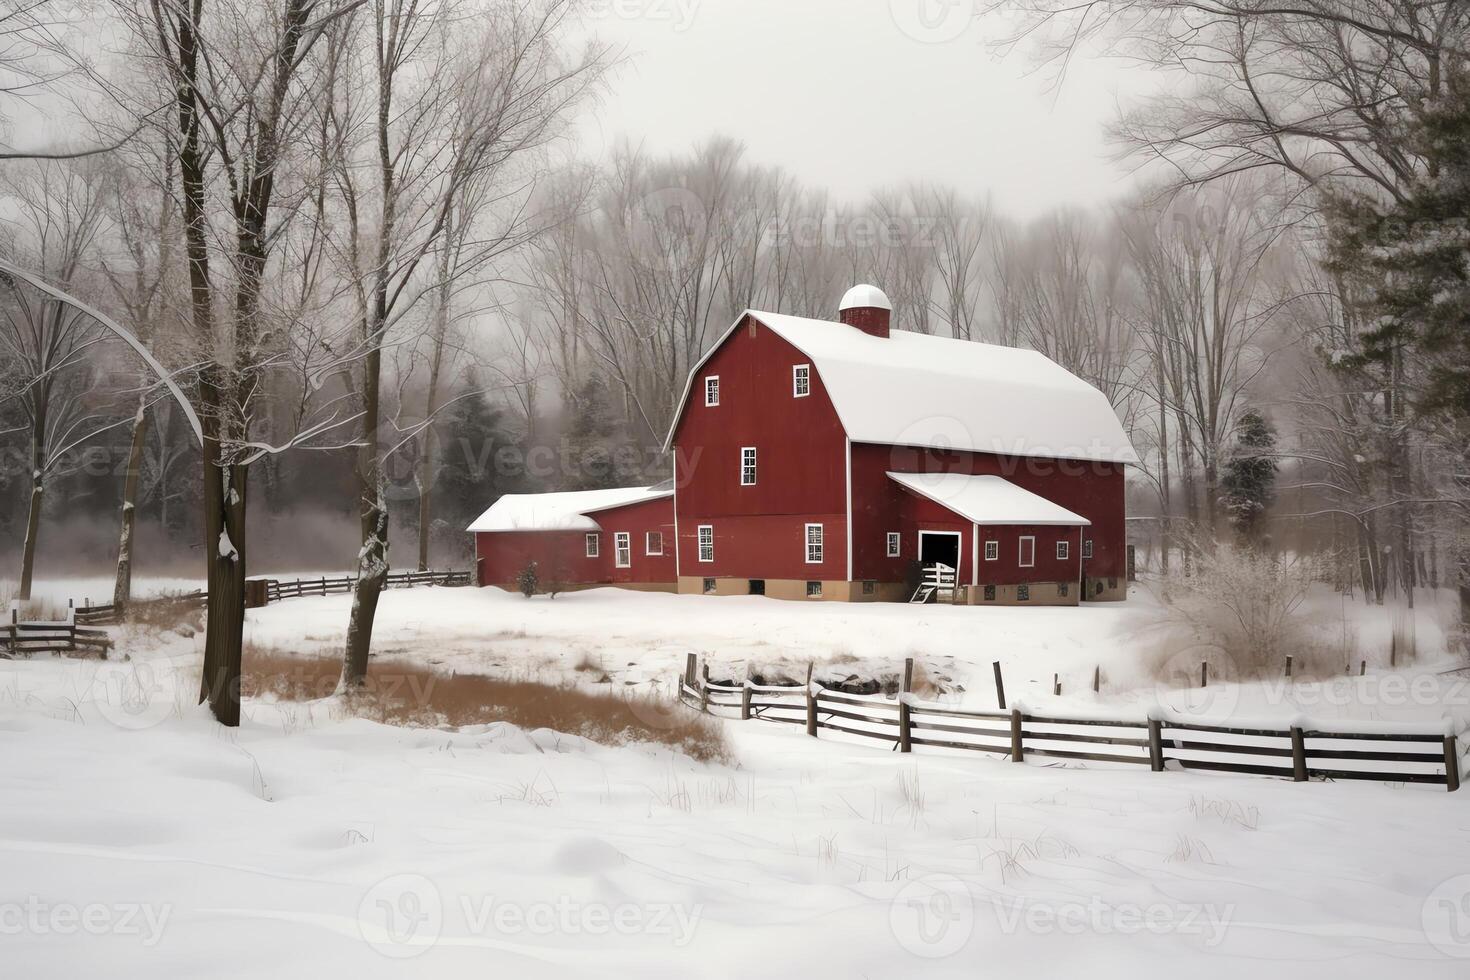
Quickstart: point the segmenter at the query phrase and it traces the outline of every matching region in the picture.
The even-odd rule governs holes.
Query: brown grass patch
[[[124,623],[146,632],[162,633],[171,631],[190,636],[203,629],[205,610],[200,600],[185,600],[166,596],[157,598],[133,599],[128,603],[123,618]]]
[[[732,756],[720,723],[676,704],[653,697],[588,691],[571,684],[550,684],[529,680],[505,680],[477,674],[449,674],[399,660],[375,660],[370,663],[366,687],[346,700],[352,713],[388,724],[433,727],[444,725],[459,727],[502,721],[527,729],[545,728],[583,737],[603,745],[651,743],[667,746],[701,761],[729,762]],[[298,701],[329,697],[337,688],[341,666],[340,658],[291,654],[278,648],[247,644],[242,665],[242,696]]]

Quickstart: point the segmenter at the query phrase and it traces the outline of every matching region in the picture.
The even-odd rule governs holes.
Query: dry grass
[[[19,617],[22,621],[39,622],[58,622],[65,621],[67,617],[67,607],[65,603],[58,603],[47,599],[33,598],[19,603]],[[0,581],[0,608],[4,613],[6,622],[8,622],[11,603],[16,597],[19,587],[16,581]]]
[[[134,599],[127,606],[123,619],[124,623],[146,633],[178,632],[186,636],[193,635],[203,629],[205,613],[201,602],[177,600],[172,597],[142,599]]]
[[[717,721],[653,697],[588,691],[571,684],[551,684],[530,680],[504,680],[476,674],[445,674],[420,665],[390,660],[376,660],[370,664],[366,687],[347,701],[354,714],[395,725],[460,727],[502,721],[527,729],[544,728],[579,736],[604,745],[651,743],[667,746],[701,761],[730,761],[732,752]],[[335,692],[340,674],[339,658],[298,655],[277,648],[247,645],[242,668],[242,694],[246,697],[270,696],[283,701],[302,701],[330,696]]]

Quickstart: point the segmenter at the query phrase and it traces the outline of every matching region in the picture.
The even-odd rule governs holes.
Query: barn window
[[[1030,596],[1029,585],[1023,584],[1017,586],[1017,597],[1018,601],[1029,601]]]
[[[615,565],[619,568],[629,568],[631,564],[631,536],[629,532],[615,532]]]
[[[648,556],[663,556],[663,537],[661,531],[646,531],[645,548],[645,554]]]
[[[600,537],[597,532],[586,533],[585,540],[585,555],[589,558],[597,558],[600,554]]]
[[[1064,598],[1069,596],[1069,583],[1063,582],[1058,584],[1058,596]]]
[[[697,531],[698,539],[698,561],[707,563],[714,561],[714,542],[713,527],[709,525],[699,525]]]
[[[1056,543],[1056,556],[1058,560],[1067,560],[1069,557],[1069,542],[1065,540],[1061,540]]]
[[[985,560],[990,561],[994,561],[998,560],[999,554],[999,542],[996,540],[989,540],[985,542]]]
[[[996,586],[992,585],[986,585],[984,588],[984,597],[985,601],[994,601],[996,598]]]
[[[806,581],[806,595],[810,598],[820,598],[823,594],[822,581]]]
[[[1082,557],[1085,559],[1091,559],[1093,556],[1093,543],[1091,539],[1086,539],[1083,543]]]
[[[793,366],[793,398],[807,397],[810,393],[810,365],[802,364]]]
[[[862,587],[861,591],[863,595],[874,595],[876,592],[876,581],[872,580],[864,580],[862,583]]]
[[[820,564],[823,560],[823,524],[805,524],[806,563],[813,564]]]
[[[704,379],[705,395],[705,405],[708,407],[718,406],[720,403],[720,391],[719,376],[708,376]]]
[[[1019,548],[1018,563],[1020,567],[1033,567],[1035,564],[1035,540],[1034,536],[1024,536],[1019,539]]]
[[[887,552],[887,558],[900,557],[901,553],[901,534],[898,532],[888,532],[886,536]]]
[[[702,579],[702,589],[705,594],[712,594],[716,592],[716,579],[714,578],[707,577]]]
[[[742,447],[741,455],[740,482],[742,486],[754,486],[757,481],[757,449],[753,447]]]

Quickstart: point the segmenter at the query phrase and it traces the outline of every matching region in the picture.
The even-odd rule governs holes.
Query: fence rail
[[[351,591],[355,579],[352,575],[286,580],[264,579],[264,601],[274,602],[289,598],[347,593]],[[388,572],[387,588],[428,585],[455,587],[472,585],[470,571],[440,570]],[[115,624],[120,614],[115,604],[92,604],[86,601],[74,610],[77,622],[89,625]],[[203,607],[207,602],[207,593],[201,589],[186,593],[133,600],[130,604],[132,608],[178,604],[197,604]]]
[[[66,621],[20,622],[19,617],[19,601],[11,601],[9,620],[0,631],[0,653],[9,658],[38,653],[67,653],[80,651],[95,652],[104,657],[113,644],[106,631],[79,624],[76,607],[69,606]]]
[[[906,663],[904,691],[895,698],[837,692],[811,682],[788,686],[711,684],[706,665],[696,678],[692,658],[678,684],[679,700],[706,713],[735,710],[740,718],[804,725],[809,737],[824,729],[888,744],[904,753],[916,745],[992,753],[1021,763],[1029,757],[1146,766],[1157,773],[1171,767],[1291,778],[1352,779],[1443,785],[1452,792],[1460,788],[1457,736],[1382,724],[1374,730],[1335,730],[1324,727],[1229,727],[1159,716],[1140,720],[1038,714],[1014,707],[1009,711],[971,711],[920,700],[908,691],[913,661]]]

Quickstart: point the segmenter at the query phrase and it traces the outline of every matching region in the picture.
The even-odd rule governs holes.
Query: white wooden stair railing
[[[956,580],[956,569],[942,563],[936,563],[924,567],[924,578],[911,598],[910,603],[926,603],[934,599],[953,600]]]

